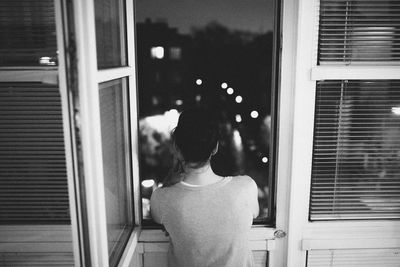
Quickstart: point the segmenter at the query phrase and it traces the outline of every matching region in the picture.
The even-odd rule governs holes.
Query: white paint
[[[400,79],[400,66],[313,66],[311,69],[311,80],[320,80],[329,79],[334,80],[341,79],[345,80],[354,79],[377,79],[375,80],[384,79]]]

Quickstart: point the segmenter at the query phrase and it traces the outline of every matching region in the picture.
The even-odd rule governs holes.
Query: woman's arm
[[[162,224],[162,210],[161,205],[162,201],[160,196],[161,194],[161,189],[156,189],[152,194],[151,198],[150,203],[151,214],[154,221],[160,224]]]
[[[251,177],[250,186],[250,195],[249,193],[250,201],[250,206],[252,210],[253,214],[253,218],[256,218],[259,214],[259,210],[258,193],[258,189],[257,185],[253,179]]]

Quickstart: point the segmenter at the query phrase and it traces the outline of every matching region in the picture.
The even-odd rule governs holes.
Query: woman
[[[218,123],[212,113],[202,109],[192,109],[183,112],[179,118],[178,124],[173,133],[173,138],[179,164],[174,174],[169,176],[163,187],[154,191],[151,198],[151,212],[154,220],[164,226],[170,237],[170,248],[168,256],[169,266],[186,267],[204,267],[208,266],[223,267],[246,267],[254,265],[248,239],[248,235],[251,228],[253,218],[258,216],[257,184],[248,176],[222,177],[214,173],[210,165],[210,158],[217,153],[219,136]]]

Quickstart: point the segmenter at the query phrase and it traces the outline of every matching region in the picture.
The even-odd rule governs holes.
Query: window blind
[[[320,7],[318,61],[320,65],[329,64],[368,64],[372,63],[377,64],[400,64],[400,2],[397,0],[320,0]]]
[[[308,251],[307,256],[307,267],[378,267],[395,267],[399,266],[400,258],[400,249],[396,248],[390,248],[388,249],[342,249],[320,250],[312,250]]]
[[[317,81],[314,132],[310,209],[310,220],[358,219],[400,218],[400,80],[359,80],[345,81]]]
[[[49,66],[56,65],[57,50],[54,3],[54,0],[0,0],[0,66]]]
[[[19,223],[44,223],[48,224],[69,222],[69,209],[67,179],[66,169],[60,94],[57,87],[36,83],[0,83],[0,224]]]

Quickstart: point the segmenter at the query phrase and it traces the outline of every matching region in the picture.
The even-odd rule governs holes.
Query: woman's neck
[[[222,178],[214,173],[211,167],[210,162],[209,162],[204,165],[204,166],[197,168],[184,167],[184,177],[183,181],[190,184],[197,185],[205,185],[217,182],[221,180]]]

